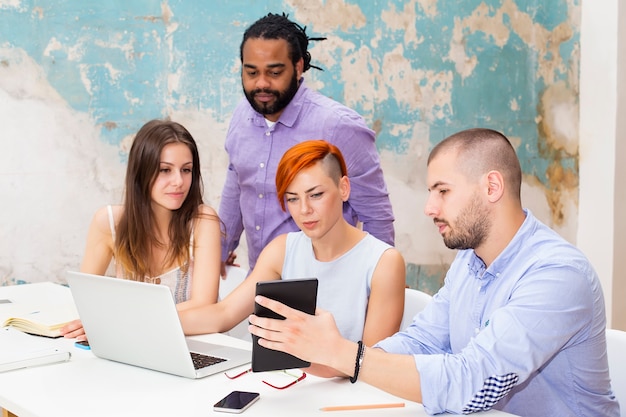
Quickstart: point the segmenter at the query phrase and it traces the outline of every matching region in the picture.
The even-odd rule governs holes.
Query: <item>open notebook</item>
[[[165,286],[74,272],[69,271],[66,276],[80,317],[88,337],[91,350],[98,357],[189,378],[200,378],[243,365],[251,361],[251,352],[227,346],[207,343],[185,338],[170,290]]]
[[[21,312],[16,312],[4,320],[2,326],[10,326],[21,331],[35,335],[55,338],[61,336],[60,329],[69,322],[78,318],[78,314],[75,309],[74,305],[45,305],[39,308],[33,307],[23,307]]]

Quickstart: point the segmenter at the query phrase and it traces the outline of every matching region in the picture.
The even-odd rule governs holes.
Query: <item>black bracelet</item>
[[[365,347],[362,341],[358,341],[358,348],[355,363],[355,369],[354,374],[350,379],[350,383],[354,383],[357,381],[359,373],[363,358],[364,350]]]

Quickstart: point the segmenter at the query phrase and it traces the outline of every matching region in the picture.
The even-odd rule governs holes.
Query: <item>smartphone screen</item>
[[[235,413],[240,413],[248,408],[259,399],[260,393],[239,391],[234,391],[213,405],[215,411]]]

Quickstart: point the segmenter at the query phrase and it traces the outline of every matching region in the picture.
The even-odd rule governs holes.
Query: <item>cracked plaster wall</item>
[[[0,0],[0,113],[3,123],[0,183],[3,199],[0,221],[0,283],[64,280],[64,271],[79,267],[88,224],[95,209],[104,204],[120,202],[126,156],[133,133],[148,119],[167,116],[186,125],[199,143],[207,202],[217,207],[227,162],[223,142],[232,109],[241,97],[238,51],[243,29],[265,13],[284,11],[307,28],[309,34],[329,38],[311,45],[312,62],[326,70],[306,72],[307,84],[361,112],[377,133],[377,142],[396,217],[397,245],[407,259],[410,285],[434,293],[454,253],[446,248],[422,208],[426,197],[425,160],[431,147],[446,136],[464,128],[483,126],[502,130],[516,146],[524,172],[523,201],[539,217],[575,244],[578,203],[578,112],[580,0],[557,0],[550,2],[523,0],[449,2],[432,0],[385,1],[373,0],[296,0],[257,2],[232,1],[196,2],[140,0],[125,3],[123,8],[112,8],[111,3],[88,0],[79,2],[18,0]]]

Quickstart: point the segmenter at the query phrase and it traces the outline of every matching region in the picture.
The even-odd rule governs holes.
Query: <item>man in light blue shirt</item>
[[[289,214],[280,209],[274,184],[277,165],[283,154],[295,144],[312,139],[323,139],[337,146],[345,157],[352,189],[350,198],[344,205],[344,217],[352,225],[362,222],[364,230],[390,245],[394,244],[393,214],[375,142],[375,134],[366,124],[363,118],[353,110],[306,87],[302,74],[311,68],[318,68],[310,64],[311,57],[307,49],[309,41],[304,29],[284,16],[270,13],[255,22],[245,31],[241,47],[242,81],[245,97],[234,110],[225,142],[225,148],[229,156],[229,165],[219,207],[219,215],[225,226],[226,235],[222,247],[222,260],[229,264],[233,261],[232,252],[238,247],[240,238],[244,229],[247,242],[249,268],[253,268],[262,249],[278,235],[299,230]]]
[[[338,337],[330,314],[318,311],[315,316],[306,316],[266,298],[256,301],[288,318],[282,323],[252,316],[253,333],[261,337],[263,346],[285,351],[306,360],[331,366],[355,380],[359,378],[395,395],[422,403],[429,414],[447,412],[467,414],[494,408],[522,416],[592,416],[619,417],[619,406],[611,390],[606,350],[604,300],[598,277],[585,256],[521,206],[521,169],[514,150],[505,136],[489,129],[471,129],[454,134],[436,146],[429,156],[427,182],[430,193],[424,211],[434,222],[448,247],[459,251],[447,274],[443,287],[409,327],[369,348]]]

